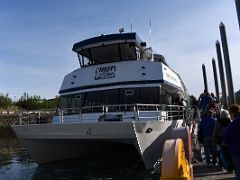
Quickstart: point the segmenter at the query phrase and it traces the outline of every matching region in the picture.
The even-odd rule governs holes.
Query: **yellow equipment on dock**
[[[181,130],[177,130],[177,132],[173,133],[173,138],[175,139],[166,140],[164,144],[162,156],[162,160],[161,175],[160,180],[167,180],[171,179],[178,180],[191,180],[193,179],[193,175],[191,161],[191,145],[190,134],[188,128],[185,128]]]

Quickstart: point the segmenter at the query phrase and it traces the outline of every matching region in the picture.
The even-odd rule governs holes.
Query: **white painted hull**
[[[17,136],[22,142],[35,161],[40,164],[47,163],[84,156],[99,152],[115,146],[117,144],[133,145],[139,153],[143,160],[145,165],[148,169],[152,168],[154,164],[161,156],[164,140],[171,138],[172,129],[176,126],[174,121],[161,121],[139,122],[134,121],[132,122],[119,122],[85,123],[59,124],[38,124],[30,125],[12,126]],[[116,156],[117,154],[117,148],[116,150]]]

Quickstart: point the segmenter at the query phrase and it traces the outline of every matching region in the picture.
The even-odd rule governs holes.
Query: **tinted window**
[[[137,59],[136,56],[135,44],[122,44],[120,45],[122,60],[135,60]]]
[[[139,103],[139,88],[131,88],[127,89],[120,89],[119,99],[119,103],[122,104],[134,104]]]
[[[59,108],[67,108],[67,99],[70,97],[68,96],[61,96],[59,102]]]
[[[91,51],[91,55],[92,61],[96,64],[106,63],[107,62],[120,61],[120,56],[118,44],[113,45],[102,46],[95,48],[93,48],[89,51]]]
[[[100,97],[100,92],[89,92],[87,93],[86,93],[84,102],[84,106],[96,106],[100,105],[101,95]]]
[[[118,104],[118,90],[116,89],[114,90],[110,90],[102,91],[101,96],[101,104],[110,105]]]
[[[111,62],[124,61],[131,60],[135,60],[140,58],[140,49],[136,47],[135,43],[121,43],[123,44],[118,44],[104,45],[92,48],[81,50],[83,51],[80,51],[78,56],[79,56],[80,65],[82,66],[86,66],[94,64],[99,64]]]
[[[109,90],[100,91],[83,93],[74,95],[65,96],[61,96],[60,99],[59,108],[79,108],[89,106],[113,105],[124,104],[135,104],[139,103],[144,104],[159,104],[159,102],[166,102],[166,95],[159,97],[159,88],[149,87],[147,88],[125,88]],[[89,111],[93,112],[96,111],[97,108],[94,108]]]
[[[75,96],[71,95],[72,96],[64,96],[60,97],[59,108],[75,108],[76,107],[75,100]]]
[[[75,96],[75,104],[77,108],[80,108],[82,106],[84,99],[84,93],[80,94]]]
[[[141,88],[140,90],[139,103],[144,104],[158,104],[159,102],[159,88]]]

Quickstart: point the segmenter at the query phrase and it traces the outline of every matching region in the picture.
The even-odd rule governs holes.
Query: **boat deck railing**
[[[78,115],[78,120],[82,122],[84,120],[86,120],[83,115],[97,113],[99,117],[98,121],[120,121],[126,119],[132,119],[138,121],[146,119],[165,120],[165,121],[172,120],[184,119],[185,115],[186,115],[185,110],[186,108],[183,106],[174,105],[154,104],[120,104],[116,105],[111,105],[91,106],[87,106],[80,108],[70,108],[58,109],[57,112],[58,117],[59,115],[59,120],[62,124],[64,121],[65,116],[70,115]]]
[[[54,115],[59,118],[58,123],[65,123],[67,118],[69,122],[95,121],[114,121],[133,120],[137,121],[152,120],[158,120],[169,121],[173,120],[186,119],[187,114],[188,110],[184,106],[159,104],[120,104],[116,105],[111,105],[91,106],[87,106],[80,108],[64,108],[55,110],[48,110],[32,112],[24,113],[17,114],[18,124],[33,124],[48,123],[52,123],[52,118]]]

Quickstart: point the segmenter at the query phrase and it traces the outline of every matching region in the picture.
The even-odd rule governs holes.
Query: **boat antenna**
[[[130,27],[132,33],[132,19],[131,17],[131,22]]]
[[[154,56],[153,51],[151,45],[151,40],[152,32],[151,28],[152,29],[151,25],[152,27],[151,23],[152,25],[151,20],[150,18],[149,29],[149,46],[151,50],[151,59],[153,60],[154,59],[153,54]]]
[[[151,28],[151,21],[150,19],[149,28],[149,44],[151,47],[151,33],[152,35]]]

